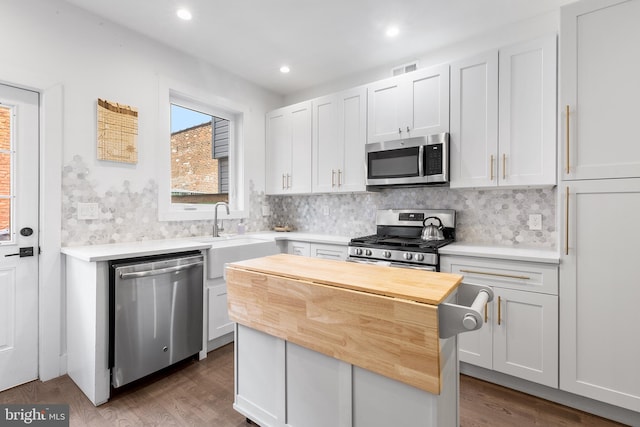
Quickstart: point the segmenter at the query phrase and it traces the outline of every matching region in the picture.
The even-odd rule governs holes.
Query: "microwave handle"
[[[418,170],[419,176],[424,176],[424,145],[420,145],[419,147],[418,162]]]

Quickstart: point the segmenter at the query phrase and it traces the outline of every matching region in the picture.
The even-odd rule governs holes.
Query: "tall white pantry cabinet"
[[[640,83],[640,50],[637,45],[640,35],[640,0],[584,0],[561,8],[561,64],[560,129],[561,205],[562,209],[560,287],[560,389],[640,412],[640,333],[634,320],[640,299],[640,275],[637,243],[640,238],[640,140],[637,123],[640,116]]]

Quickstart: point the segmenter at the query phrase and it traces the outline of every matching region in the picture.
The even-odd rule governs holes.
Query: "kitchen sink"
[[[211,279],[223,277],[225,264],[239,261],[271,255],[279,253],[275,240],[265,240],[248,237],[229,236],[231,237],[214,237],[199,239],[200,242],[207,243],[211,243],[206,259],[207,265],[207,278]]]

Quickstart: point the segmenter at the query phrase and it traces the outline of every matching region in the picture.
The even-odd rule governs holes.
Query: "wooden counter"
[[[282,254],[230,264],[227,268],[228,306],[231,320],[243,325],[429,392],[435,394],[441,393],[441,377],[440,342],[438,330],[438,305],[454,292],[463,278],[459,275],[311,258]]]

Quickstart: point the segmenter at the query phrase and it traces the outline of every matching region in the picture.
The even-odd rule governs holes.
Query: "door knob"
[[[20,232],[21,235],[27,237],[32,235],[33,233],[33,229],[29,227],[25,227],[21,229]]]

